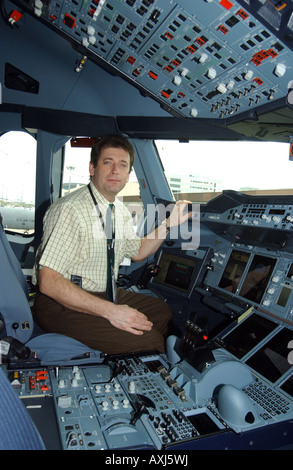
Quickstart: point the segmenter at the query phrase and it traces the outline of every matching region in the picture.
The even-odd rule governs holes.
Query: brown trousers
[[[160,352],[165,352],[165,339],[168,333],[168,324],[172,317],[171,309],[167,303],[153,297],[124,290],[119,288],[117,292],[117,304],[125,304],[145,314],[153,324],[152,330],[141,335],[135,335],[116,328],[111,325],[109,321],[103,318],[70,310],[64,307],[49,297],[41,293],[37,293],[34,305],[34,318],[39,325],[45,332],[52,333],[57,333],[72,337],[93,349],[102,351],[108,354],[114,354],[156,350]],[[106,299],[106,293],[96,293],[97,296]]]

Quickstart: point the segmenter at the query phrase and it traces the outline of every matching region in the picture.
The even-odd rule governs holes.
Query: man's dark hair
[[[116,135],[107,135],[100,138],[93,144],[91,151],[91,161],[96,168],[97,163],[102,150],[109,147],[120,148],[124,149],[129,154],[130,158],[130,166],[129,173],[132,169],[133,165],[135,156],[135,152],[133,147],[129,140],[122,136],[114,134]]]

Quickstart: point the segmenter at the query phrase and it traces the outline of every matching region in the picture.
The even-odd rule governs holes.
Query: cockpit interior
[[[176,451],[209,450],[268,450],[293,448],[293,49],[293,0],[1,0],[0,29],[0,268],[0,392],[3,398],[0,408],[0,449],[73,450],[128,451],[129,455],[136,450],[168,454],[170,463],[186,464],[175,459]],[[107,134],[118,134],[130,139],[136,154],[129,181],[119,196],[131,214],[134,230],[142,237],[152,231],[178,200],[188,201],[191,217],[181,226],[172,228],[156,253],[139,263],[126,259],[121,263],[116,281],[119,287],[163,300],[170,305],[173,314],[165,354],[153,350],[117,355],[90,351],[83,345],[72,345],[69,338],[50,336],[39,329],[34,319],[34,301],[38,286],[33,283],[33,269],[43,232],[43,222],[47,209],[56,201],[89,183],[90,148],[97,139]]]

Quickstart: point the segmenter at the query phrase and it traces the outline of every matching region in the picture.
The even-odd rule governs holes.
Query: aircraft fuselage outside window
[[[36,150],[37,146],[35,138],[31,135],[25,132],[19,131],[11,131],[1,135],[0,140],[0,212],[2,216],[4,229],[8,231],[16,232],[20,234],[32,234],[34,231],[35,209],[36,161]]]

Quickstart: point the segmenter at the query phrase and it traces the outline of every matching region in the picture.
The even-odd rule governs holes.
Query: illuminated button
[[[274,74],[279,77],[283,77],[286,71],[286,65],[284,64],[277,64],[274,70]]]
[[[190,112],[190,114],[192,117],[196,117],[198,114],[198,110],[196,108],[192,108]]]
[[[208,55],[205,53],[203,53],[200,55],[199,62],[202,63],[206,62],[207,58],[208,60]]]
[[[207,73],[207,77],[211,79],[214,79],[215,78],[217,74],[216,71],[213,67],[212,67],[208,69]]]
[[[187,76],[188,72],[189,74],[189,69],[184,67],[181,72],[181,76],[183,77]]]
[[[87,29],[87,32],[89,36],[93,36],[95,33],[95,28],[93,26],[89,25]]]
[[[235,84],[233,80],[230,80],[227,85],[227,87],[230,91],[231,90],[234,88],[234,84]]]
[[[244,78],[244,79],[248,81],[249,80],[251,80],[253,76],[253,71],[251,70],[249,70],[245,73]]]
[[[72,379],[71,383],[72,387],[77,387],[78,386],[78,382],[77,379],[73,378],[75,379]]]
[[[179,86],[181,84],[182,80],[180,76],[179,75],[175,75],[173,79],[173,83],[177,86]]]
[[[71,406],[72,402],[72,400],[71,396],[67,395],[62,395],[57,398],[57,405],[62,408],[66,408]]]
[[[47,375],[36,375],[36,381],[40,381],[49,379],[48,378]]]
[[[135,384],[132,380],[129,384],[129,391],[130,393],[134,393],[136,388],[135,385]]]
[[[94,36],[89,36],[89,39],[88,40],[91,45],[94,45],[96,42],[96,37]]]
[[[79,370],[74,373],[74,378],[78,380],[81,378],[81,374]]]
[[[112,406],[113,404],[113,409],[118,409],[119,405],[119,402],[117,400],[113,400]]]
[[[217,86],[217,89],[220,93],[225,94],[227,92],[227,88],[226,88],[225,84],[221,83]]]
[[[60,379],[58,383],[58,387],[61,388],[65,388],[65,380],[64,379]]]
[[[281,217],[277,216],[273,216],[272,219],[275,223],[279,223],[281,221]]]

